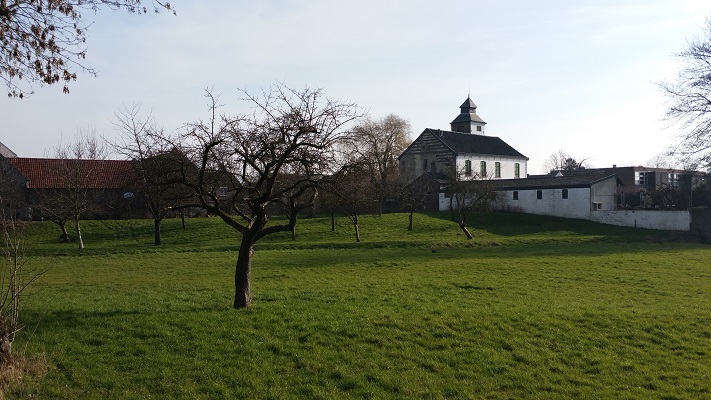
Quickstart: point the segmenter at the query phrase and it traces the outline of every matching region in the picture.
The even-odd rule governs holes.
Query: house
[[[588,175],[593,173],[606,174],[615,174],[620,181],[616,203],[619,208],[669,208],[684,209],[688,206],[693,206],[691,195],[692,190],[706,183],[706,174],[702,172],[665,168],[658,168],[639,166],[630,166],[620,167],[616,166],[609,168],[595,168],[576,170],[567,170],[553,171],[548,175],[555,175],[572,176],[581,174]],[[665,199],[658,199],[665,192],[675,192],[673,198]]]
[[[134,162],[126,160],[70,160],[39,158],[9,157],[0,156],[0,172],[5,192],[14,194],[15,203],[12,207],[18,216],[25,218],[42,218],[39,205],[44,201],[66,192],[68,187],[76,188],[85,197],[91,199],[90,213],[93,217],[120,218],[146,215],[141,199],[135,193],[137,175]]]
[[[511,179],[525,177],[527,173],[527,164],[528,158],[498,137],[485,135],[485,123],[476,113],[477,106],[468,98],[460,107],[460,113],[450,124],[451,131],[429,128],[424,130],[398,158],[401,184],[406,185],[412,182],[426,172],[451,177],[461,176],[465,179]]]

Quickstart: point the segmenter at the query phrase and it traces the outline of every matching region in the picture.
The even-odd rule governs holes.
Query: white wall
[[[591,212],[590,220],[597,222],[621,226],[637,227],[641,228],[667,230],[690,231],[691,217],[689,211],[666,211],[644,210],[621,210],[619,211],[597,211]]]
[[[573,188],[568,190],[568,199],[562,199],[562,189],[541,189],[542,193],[542,199],[537,199],[537,189],[523,190],[518,190],[518,200],[513,200],[513,191],[503,191],[502,205],[506,207],[526,213],[548,215],[572,218],[580,218],[587,219],[590,213],[591,205],[590,189],[586,188]]]
[[[472,166],[472,171],[475,176],[480,176],[480,161],[486,161],[487,165],[487,177],[491,177],[493,179],[515,179],[514,173],[515,169],[514,164],[518,162],[520,166],[519,173],[519,178],[527,178],[527,163],[525,159],[512,158],[508,157],[477,155],[470,154],[468,155],[458,155],[456,162],[456,169],[459,173],[465,170],[465,161],[470,159]],[[494,178],[495,168],[495,162],[501,162],[501,178]]]

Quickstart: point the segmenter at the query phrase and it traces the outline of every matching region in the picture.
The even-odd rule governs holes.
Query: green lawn
[[[711,246],[680,241],[673,233],[611,227],[582,221],[509,214],[471,220],[475,239],[467,242],[459,229],[442,214],[415,215],[415,231],[407,232],[407,214],[363,217],[361,243],[355,243],[346,218],[341,218],[334,234],[326,217],[300,221],[295,242],[287,234],[267,238],[258,244],[251,274],[255,304],[246,310],[231,310],[237,236],[215,218],[190,219],[185,230],[175,219],[164,223],[164,246],[152,246],[152,221],[87,221],[84,227],[86,250],[79,256],[73,244],[56,243],[59,231],[49,224],[33,224],[27,228],[28,267],[49,269],[33,287],[24,311],[26,325],[14,347],[28,354],[45,353],[51,367],[45,376],[27,383],[8,397],[63,398],[247,398],[270,399],[415,398],[552,399],[582,398],[688,399],[711,398]]]

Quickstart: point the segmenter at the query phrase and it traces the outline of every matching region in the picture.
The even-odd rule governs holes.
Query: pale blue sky
[[[174,0],[178,14],[132,16],[118,11],[85,16],[95,21],[89,31],[87,63],[99,71],[97,79],[81,73],[68,95],[61,94],[61,87],[36,87],[36,94],[25,100],[3,99],[0,108],[0,141],[22,157],[42,157],[63,138],[70,138],[80,129],[92,128],[109,138],[117,135],[111,118],[125,104],[141,103],[145,110],[152,109],[158,122],[170,130],[205,116],[204,88],[211,87],[220,94],[228,112],[247,112],[247,105],[239,101],[238,87],[256,91],[279,80],[293,87],[322,87],[329,98],[359,103],[374,119],[393,113],[410,121],[414,137],[426,128],[448,129],[469,92],[487,126],[487,135],[500,137],[529,158],[529,173],[541,173],[543,160],[560,148],[579,158],[589,158],[591,166],[641,165],[670,145],[677,130],[663,121],[665,100],[653,82],[674,78],[679,64],[672,54],[683,49],[688,39],[700,35],[711,6],[707,0],[487,1],[388,1],[283,0],[267,1],[217,0],[202,2]]]

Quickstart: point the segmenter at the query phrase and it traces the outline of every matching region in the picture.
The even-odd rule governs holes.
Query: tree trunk
[[[413,229],[413,213],[412,210],[409,214],[408,218],[409,220],[408,227],[408,231],[412,231]]]
[[[60,240],[66,243],[67,242],[69,242],[69,235],[66,228],[66,220],[65,222],[59,223],[59,224],[61,231]]]
[[[254,252],[253,244],[246,234],[244,234],[242,240],[239,251],[235,271],[235,294],[233,307],[236,309],[248,307],[252,302],[250,286],[251,263]]]
[[[161,221],[159,218],[155,218],[154,221],[154,245],[161,245]]]
[[[9,333],[3,316],[0,320],[0,365],[6,365],[12,361],[11,344]]]
[[[184,229],[186,228],[185,219],[185,213],[184,209],[181,209],[181,217],[182,229]]]
[[[291,240],[294,241],[296,240],[295,227],[294,225],[291,229]]]
[[[355,234],[355,238],[356,242],[360,242],[360,238],[358,222],[358,217],[359,216],[355,215],[351,218],[353,225]]]
[[[334,232],[335,232],[335,213],[331,212],[331,231]]]
[[[460,227],[466,236],[468,240],[470,240],[474,238],[468,230],[464,221],[460,221],[459,224]]]
[[[80,223],[78,218],[76,218],[75,221],[75,229],[77,237],[78,246],[78,250],[80,251],[84,249],[84,245],[83,240],[81,233]]]

